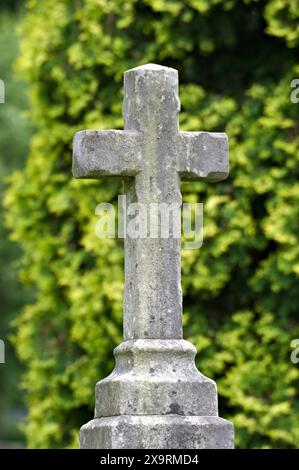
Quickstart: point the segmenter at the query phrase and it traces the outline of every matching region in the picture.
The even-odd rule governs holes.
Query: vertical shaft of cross
[[[125,73],[125,95],[123,112],[126,130],[132,130],[142,132],[141,171],[132,179],[128,179],[125,183],[127,206],[134,202],[145,204],[148,215],[151,203],[165,204],[168,208],[174,203],[181,205],[180,183],[176,155],[176,150],[178,131],[178,115],[180,107],[178,95],[178,76],[176,70],[150,65],[149,68],[136,68]],[[182,304],[180,250],[180,238],[176,237],[171,226],[172,218],[181,216],[168,211],[170,226],[170,238],[162,238],[160,228],[157,238],[132,239],[127,235],[125,242],[125,284],[124,307],[124,339],[144,338],[177,339],[182,338]]]

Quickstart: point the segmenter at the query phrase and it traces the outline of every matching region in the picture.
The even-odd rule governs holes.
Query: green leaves
[[[299,26],[298,22],[299,14],[299,4],[298,0],[292,0],[291,2],[287,0],[273,0],[275,1],[269,2],[265,10],[265,16],[268,22],[268,30],[269,34],[285,39],[290,48],[298,45],[299,39]]]

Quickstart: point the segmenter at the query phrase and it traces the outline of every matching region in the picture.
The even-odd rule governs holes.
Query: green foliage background
[[[18,388],[20,372],[20,366],[16,360],[13,348],[8,339],[12,331],[10,323],[19,313],[22,307],[28,298],[20,284],[15,264],[20,254],[20,248],[8,240],[8,232],[4,225],[4,219],[2,203],[7,176],[16,168],[21,168],[27,155],[30,131],[30,127],[24,113],[28,105],[26,98],[24,83],[15,79],[12,68],[18,51],[18,40],[16,29],[19,19],[19,15],[7,12],[7,7],[12,5],[0,4],[0,78],[5,82],[5,104],[0,104],[0,261],[0,339],[5,340],[6,364],[0,364],[0,440],[16,439],[20,440],[22,437],[16,425],[20,415],[24,414],[21,394]]]
[[[176,68],[180,71],[181,127],[187,130],[227,131],[230,142],[231,175],[227,181],[215,185],[200,183],[183,184],[184,201],[204,201],[204,245],[200,251],[186,251],[182,253],[185,334],[198,348],[198,366],[203,373],[218,381],[221,415],[233,421],[236,428],[236,447],[297,447],[299,440],[299,370],[290,360],[290,340],[299,336],[298,313],[299,250],[298,237],[299,193],[299,145],[298,128],[299,106],[290,102],[290,81],[299,75],[299,0],[125,0],[30,0],[22,29],[22,47],[18,66],[30,84],[34,121],[37,128],[25,170],[14,174],[6,200],[8,223],[23,250],[23,281],[36,287],[36,299],[18,318],[15,342],[19,356],[26,366],[24,378],[29,414],[25,429],[30,447],[76,446],[78,427],[92,417],[95,382],[110,372],[113,366],[112,349],[121,339],[123,272],[123,250],[117,240],[98,240],[94,233],[96,205],[102,201],[114,201],[122,183],[116,180],[76,181],[71,178],[71,149],[74,132],[84,128],[121,128],[122,76],[125,70],[145,62],[155,62]]]

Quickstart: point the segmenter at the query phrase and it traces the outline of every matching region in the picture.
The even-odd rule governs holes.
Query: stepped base
[[[215,382],[206,377],[196,369],[194,361],[196,350],[192,344],[181,339],[162,340],[158,339],[138,339],[125,341],[114,350],[116,364],[112,373],[96,385],[95,419],[91,421],[81,428],[80,437],[81,448],[111,449],[200,449],[233,448],[233,427],[231,423],[218,417],[217,391]]]
[[[145,415],[152,416],[156,415],[209,416],[218,416],[217,390],[215,382],[201,374],[196,368],[194,361],[196,350],[192,344],[184,340],[137,339],[125,341],[114,350],[116,362],[115,368],[111,374],[96,385],[95,418],[128,415]]]
[[[230,422],[215,416],[181,416],[177,415],[159,416],[130,416],[117,416],[94,419],[82,427],[80,431],[80,445],[81,449],[230,449],[234,448],[234,435],[233,426]]]

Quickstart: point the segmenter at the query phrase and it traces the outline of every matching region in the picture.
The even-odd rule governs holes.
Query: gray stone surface
[[[148,204],[154,202],[175,203],[181,204],[180,179],[205,179],[213,181],[224,179],[228,174],[228,145],[227,136],[222,133],[194,132],[180,132],[178,122],[180,106],[178,95],[178,74],[176,70],[151,64],[126,71],[124,79],[125,96],[123,110],[125,126],[125,131],[82,131],[76,134],[74,142],[73,175],[78,178],[96,178],[104,176],[132,176],[124,181],[128,206],[133,202]],[[175,339],[182,338],[182,324],[181,320],[182,308],[180,251],[180,239],[137,239],[125,238],[125,287],[124,310],[124,339],[145,338],[154,338]]]
[[[111,375],[96,385],[96,419],[83,427],[81,433],[81,447],[125,448],[144,447],[183,447],[233,447],[232,425],[218,418],[216,385],[197,371],[194,364],[195,348],[182,339],[182,295],[181,288],[180,239],[172,235],[175,227],[171,227],[171,237],[167,239],[161,237],[137,239],[125,237],[124,342],[115,350],[116,366]],[[228,176],[228,143],[226,135],[222,133],[192,132],[179,132],[178,117],[180,106],[178,95],[178,74],[176,70],[151,64],[126,71],[124,79],[125,94],[123,112],[125,124],[125,131],[82,131],[76,134],[74,141],[73,164],[73,175],[78,178],[99,178],[103,176],[125,176],[125,191],[128,206],[134,202],[146,204],[155,203],[182,203],[180,188],[180,179],[219,181]],[[157,439],[157,431],[162,439]]]
[[[196,350],[192,344],[183,340],[156,340],[141,339],[126,341],[115,349],[116,366],[111,375],[97,384],[96,389],[96,398],[95,417],[121,415],[165,415],[170,414],[208,416],[217,416],[218,412],[216,384],[211,380],[201,374],[196,368],[194,362]]]
[[[77,178],[97,178],[101,176],[132,176],[136,175],[140,168],[141,152],[141,138],[140,134],[136,132],[111,130],[106,131],[94,130],[76,132],[74,140],[73,152],[74,156],[73,161],[73,175]]]
[[[233,449],[233,427],[231,423],[218,417],[184,416],[169,415],[167,416],[119,416],[97,419],[91,421],[81,428],[80,438],[81,442],[81,448],[104,449],[223,449]]]

